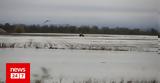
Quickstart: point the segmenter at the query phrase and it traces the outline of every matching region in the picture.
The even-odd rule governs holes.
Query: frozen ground
[[[27,49],[21,48],[23,49],[19,49],[15,48],[17,49],[1,49],[0,52],[0,63],[1,65],[0,70],[1,70],[0,74],[0,78],[4,79],[5,73],[5,63],[8,62],[30,62],[31,64],[31,73],[32,75],[36,74],[41,75],[42,71],[41,72],[41,67],[44,67],[48,69],[51,75],[54,79],[55,80],[56,78],[63,77],[65,81],[84,79],[91,78],[101,79],[112,80],[126,79],[137,80],[150,80],[155,79],[159,80],[160,78],[159,76],[160,72],[160,60],[159,62],[160,56],[157,55],[157,53],[151,52],[131,52],[115,51],[85,50],[62,50],[38,49]],[[34,79],[34,77],[31,78]]]
[[[95,80],[99,80],[103,83],[105,82],[109,83],[114,80],[118,82],[123,79],[126,80],[160,80],[160,57],[158,53],[158,47],[159,49],[157,38],[154,36],[128,36],[108,35],[104,35],[103,37],[98,35],[89,35],[83,38],[74,36],[74,37],[32,37],[27,36],[23,37],[13,36],[14,37],[8,36],[1,36],[0,41],[6,44],[6,45],[10,44],[14,42],[16,43],[14,48],[10,48],[6,46],[7,47],[0,48],[0,80],[5,80],[5,66],[6,62],[31,62],[31,80],[37,79],[41,79],[39,76],[43,75],[42,69],[47,68],[51,78],[44,79],[45,83],[60,83],[60,79],[62,79],[62,83],[73,83],[75,82],[80,83],[84,83],[81,81],[90,79]],[[46,47],[42,45],[47,43],[46,42],[52,43],[57,45],[57,49],[47,49],[51,47]],[[105,49],[79,49],[83,45],[87,47],[95,46],[94,48],[105,46]],[[113,50],[117,46],[127,49],[133,49],[130,47],[135,47],[134,50]],[[30,47],[28,44],[25,48],[22,46],[31,40],[33,41]],[[67,47],[68,43],[73,45],[78,48],[72,48],[72,49]],[[36,48],[33,43],[40,42],[40,47]],[[111,50],[106,49],[107,47],[111,47]]]

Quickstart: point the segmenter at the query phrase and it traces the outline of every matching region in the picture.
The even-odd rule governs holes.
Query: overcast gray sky
[[[52,20],[47,24],[61,24],[82,25],[93,25],[106,26],[110,26],[114,27],[117,26],[136,27],[136,28],[143,27],[157,27],[158,25],[158,15],[157,11],[159,10],[158,3],[159,0],[0,0],[0,23],[7,23],[5,22],[13,23],[34,24],[41,24],[46,20]]]

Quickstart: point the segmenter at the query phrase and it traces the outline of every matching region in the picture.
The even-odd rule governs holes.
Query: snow
[[[121,79],[128,80],[160,80],[160,57],[157,52],[158,44],[157,38],[154,36],[129,36],[107,35],[102,36],[97,35],[88,35],[85,37],[64,37],[66,36],[56,37],[28,36],[22,37],[24,36],[1,36],[0,41],[9,44],[15,42],[17,47],[13,48],[0,48],[0,79],[5,80],[5,64],[8,62],[27,62],[31,63],[31,80],[37,79],[34,74],[42,75],[43,73],[41,69],[43,67],[48,69],[48,71],[52,78],[45,80],[45,83],[51,83],[50,81],[58,82],[61,77],[62,79],[62,83],[70,83],[74,81],[81,81],[90,79],[97,80],[104,80],[108,82],[113,81],[111,80],[120,81]],[[99,50],[86,49],[69,49],[66,45],[70,44],[76,47],[81,48],[83,45],[87,47],[91,45],[96,45],[96,48],[100,46],[112,47],[114,49],[114,47],[119,46],[122,48],[128,47],[128,49],[133,49],[130,47],[137,47],[132,50],[123,51],[121,50],[103,50],[97,49]],[[31,40],[34,42],[39,42],[42,47],[41,49],[35,49],[34,44],[31,45],[31,47],[20,47],[25,44]],[[48,42],[57,45],[57,49],[47,49],[49,48],[42,45]],[[66,49],[59,49],[64,48]]]
[[[68,36],[56,36],[52,37],[34,36],[0,36],[0,47],[11,48],[30,48],[47,49],[73,49],[90,50],[103,50],[120,51],[139,51],[152,52],[156,52],[157,50],[157,43],[158,38],[155,36],[140,36],[130,35],[132,36],[124,35],[89,35],[89,34],[85,36],[87,37]]]

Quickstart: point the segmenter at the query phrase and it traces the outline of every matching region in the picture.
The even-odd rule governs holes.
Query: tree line
[[[111,28],[106,26],[106,27],[90,26],[84,26],[86,25],[81,26],[65,25],[33,25],[17,24],[12,24],[7,23],[3,24],[0,24],[0,28],[1,28],[8,32],[9,33],[25,33],[23,32],[28,33],[76,33],[93,34],[113,34],[130,35],[158,35],[159,32],[156,29],[152,28],[143,30],[141,29],[136,28],[132,29],[124,27],[119,27]]]

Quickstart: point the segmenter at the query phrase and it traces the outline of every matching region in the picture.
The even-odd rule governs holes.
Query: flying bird
[[[42,23],[46,23],[51,21],[50,20],[46,20]]]

